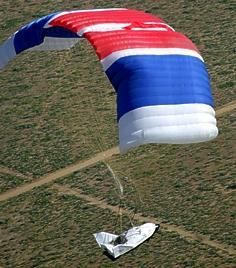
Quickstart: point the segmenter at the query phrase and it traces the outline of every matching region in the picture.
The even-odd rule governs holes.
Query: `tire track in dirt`
[[[149,217],[143,216],[138,213],[133,217],[140,222],[150,222],[157,223],[161,224],[161,227],[168,231],[174,232],[179,234],[179,235],[187,240],[196,241],[202,244],[205,244],[216,249],[220,251],[221,255],[228,258],[228,255],[232,255],[236,256],[236,250],[228,245],[211,240],[208,236],[194,233],[186,230],[180,227],[170,224],[164,223],[163,219],[157,219],[153,217]],[[77,189],[72,189],[68,187],[55,184],[50,187],[60,193],[58,194],[63,194],[76,196],[86,201],[88,204],[93,205],[102,209],[107,209],[114,213],[119,214],[120,210],[118,206],[110,205],[105,201],[91,196],[86,194],[83,194],[81,190]],[[132,215],[132,210],[122,208],[122,213],[126,215]]]
[[[236,109],[236,101],[231,101],[233,102],[230,102],[225,105],[224,105],[217,110],[216,111],[216,116],[220,116],[226,113],[230,112],[235,109]]]
[[[24,193],[32,190],[33,188],[41,186],[48,183],[52,182],[57,179],[71,174],[72,173],[77,171],[94,164],[100,161],[106,160],[114,155],[119,153],[119,151],[118,147],[114,147],[106,151],[99,153],[90,159],[86,160],[82,162],[80,161],[74,164],[68,166],[57,171],[53,172],[38,179],[36,179],[32,182],[26,184],[7,191],[1,194],[0,195],[0,202],[4,201],[17,196]],[[236,101],[233,101],[219,108],[216,112],[216,116],[220,116],[233,110],[236,109]],[[12,171],[12,175],[16,174],[17,172],[16,171]],[[4,169],[0,169],[0,172],[3,171],[4,174]],[[8,174],[10,174],[10,170],[8,170]]]
[[[68,175],[72,173],[82,169],[111,157],[112,156],[119,153],[119,151],[118,147],[114,147],[114,148],[108,150],[104,152],[99,153],[92,158],[84,161],[80,161],[72,165],[66,167],[57,171],[44,176],[38,179],[35,179],[34,181],[15,188],[0,194],[0,201],[4,201],[29,191],[36,187],[38,187],[48,183],[52,182],[57,179]]]

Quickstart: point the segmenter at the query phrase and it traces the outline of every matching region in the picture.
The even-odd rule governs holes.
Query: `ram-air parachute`
[[[169,143],[173,144],[194,143],[207,141],[216,137],[218,133],[209,78],[204,62],[196,47],[188,38],[171,27],[159,18],[141,11],[115,8],[117,9],[79,10],[55,13],[33,21],[16,32],[0,47],[0,68],[2,68],[19,53],[26,50],[58,50],[72,48],[80,38],[86,38],[94,48],[97,54],[106,74],[117,93],[117,113],[119,128],[120,151],[125,153],[129,148],[148,143]]]

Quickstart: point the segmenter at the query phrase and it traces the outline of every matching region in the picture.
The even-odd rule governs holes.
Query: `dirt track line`
[[[221,107],[217,110],[216,111],[216,116],[220,116],[235,109],[236,109],[236,101],[233,101]]]
[[[163,222],[163,220],[151,217],[142,216],[141,214],[135,214],[134,219],[140,222],[149,222],[158,223],[162,225],[160,226],[168,231],[177,232],[179,235],[187,240],[200,242],[201,244],[205,244],[214,248],[221,251],[221,254],[225,256],[225,253],[232,255],[236,255],[236,250],[228,245],[217,242],[212,240],[207,236],[199,234],[193,233],[177,226],[169,224]],[[88,204],[93,205],[102,209],[107,209],[114,213],[119,214],[120,212],[119,207],[117,206],[110,205],[103,200],[98,200],[100,199],[82,193],[82,191],[78,189],[72,189],[68,187],[55,184],[51,186],[51,188],[58,191],[61,194],[71,195],[76,196],[88,202]],[[122,213],[126,215],[131,215],[132,211],[128,209],[123,208]]]
[[[29,191],[36,187],[38,187],[51,182],[59,178],[61,178],[79,170],[111,157],[111,156],[119,153],[119,151],[118,147],[114,147],[114,148],[108,150],[104,152],[99,153],[92,158],[84,161],[82,163],[81,161],[72,165],[66,167],[57,171],[44,176],[32,182],[15,188],[5,192],[0,195],[0,201],[4,201]]]
[[[119,151],[118,147],[114,147],[106,151],[99,153],[90,159],[86,160],[82,162],[80,161],[72,165],[66,167],[57,171],[44,176],[34,181],[21,186],[15,188],[0,194],[0,202],[4,201],[17,196],[31,190],[36,187],[38,187],[51,182],[57,179],[71,174],[72,173],[77,171],[94,164],[100,161],[105,160],[113,156],[114,155],[119,153]],[[236,109],[236,101],[233,101],[223,106],[216,111],[216,116],[220,116],[235,109]]]

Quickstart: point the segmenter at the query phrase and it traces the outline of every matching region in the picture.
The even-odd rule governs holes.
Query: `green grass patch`
[[[21,185],[25,183],[31,182],[30,181],[30,179],[20,177],[20,174],[19,176],[6,174],[0,172],[0,193],[2,193],[6,191]]]
[[[118,231],[117,216],[107,210],[102,210],[96,207],[88,205],[80,198],[61,194],[58,195],[55,191],[42,187],[38,189],[10,200],[1,204],[0,216],[1,234],[0,264],[4,267],[72,267],[128,267],[130,264],[133,267],[204,267],[233,267],[233,259],[220,256],[215,250],[194,242],[188,242],[174,233],[162,231],[156,234],[148,241],[135,250],[113,262],[102,253],[101,249],[97,246],[92,234],[100,230],[113,231]],[[129,228],[128,219],[124,218],[123,228]]]
[[[87,42],[82,42],[69,51],[55,52],[22,53],[1,72],[0,79],[1,94],[0,119],[0,165],[37,177],[91,157],[99,151],[108,149],[118,144],[115,97],[113,89],[105,76],[94,52]],[[212,267],[234,267],[233,259],[220,257],[213,249],[199,244],[187,242],[173,233],[161,232],[148,243],[113,263],[102,255],[91,234],[99,229],[118,229],[117,216],[108,211],[89,206],[80,198],[59,195],[45,187],[2,203],[0,215],[1,233],[0,265],[4,267],[114,267]],[[220,135],[216,140],[209,143],[179,146],[159,145],[147,145],[131,151],[123,156],[117,156],[108,161],[124,186],[123,206],[150,216],[162,218],[167,222],[197,233],[203,234],[223,244],[232,245],[236,242],[234,231],[235,214],[232,210],[235,203],[235,140],[234,136],[235,114],[231,112],[218,120]],[[195,42],[206,62],[211,77],[216,106],[217,108],[234,100],[236,91],[234,84],[236,54],[234,44],[235,39],[234,10],[233,0],[225,1],[219,0],[208,3],[202,0],[158,1],[116,1],[92,0],[76,2],[64,1],[55,2],[47,0],[38,1],[18,0],[1,2],[0,30],[1,42],[23,25],[38,17],[60,10],[118,7],[134,8],[148,11],[162,18],[177,30],[183,32]],[[102,199],[113,205],[119,204],[119,196],[113,178],[103,162],[93,166],[60,180],[60,184],[81,189],[83,193]],[[26,183],[24,178],[1,174],[1,192]],[[124,218],[124,224],[128,224],[128,219]]]

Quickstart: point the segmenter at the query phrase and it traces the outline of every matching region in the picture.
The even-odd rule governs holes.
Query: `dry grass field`
[[[117,152],[118,140],[116,118],[115,93],[104,74],[93,50],[86,41],[82,41],[74,48],[68,51],[23,53],[8,65],[0,74],[0,153],[0,267],[7,268],[50,267],[86,268],[107,267],[193,268],[197,267],[216,268],[236,268],[236,238],[235,234],[236,218],[235,202],[236,176],[236,129],[235,71],[236,53],[235,49],[236,7],[233,0],[202,1],[184,0],[154,1],[150,0],[116,1],[58,1],[40,0],[36,1],[20,0],[0,1],[0,43],[21,26],[35,18],[60,10],[101,8],[110,7],[125,7],[145,10],[161,17],[177,30],[183,32],[194,41],[199,48],[206,62],[211,76],[220,133],[218,138],[211,142],[191,145],[146,145],[132,150],[123,156]],[[114,261],[105,256],[96,244],[92,234],[100,230],[117,232],[130,227],[131,217],[134,224],[150,221],[161,223],[161,229],[148,241],[136,249]],[[124,197],[120,197],[113,177],[106,164],[110,165],[124,187]],[[121,210],[122,218],[118,215]]]

